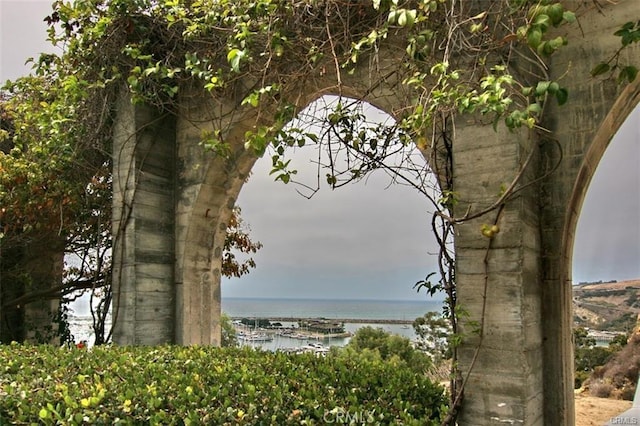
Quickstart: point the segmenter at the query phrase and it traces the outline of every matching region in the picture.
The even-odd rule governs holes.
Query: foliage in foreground
[[[45,346],[0,345],[0,422],[61,424],[323,424],[341,419],[358,418],[379,424],[408,424],[423,425],[436,424],[445,411],[446,399],[443,388],[416,374],[402,362],[384,361],[379,357],[339,354],[321,358],[310,355],[290,355],[245,349],[201,347],[94,347],[91,351]]]

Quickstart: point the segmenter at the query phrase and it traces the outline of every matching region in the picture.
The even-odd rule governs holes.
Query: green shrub
[[[181,347],[95,347],[89,351],[47,346],[0,346],[0,423],[30,424],[262,424],[266,425],[301,424],[324,424],[342,419],[364,419],[372,423],[424,425],[437,424],[446,409],[446,397],[442,388],[400,363],[360,355],[316,357],[312,355],[294,355],[257,351],[245,348]]]
[[[417,373],[426,373],[432,365],[430,357],[424,353],[413,348],[410,339],[396,334],[389,333],[381,328],[374,328],[370,326],[366,326],[359,329],[347,345],[347,349],[352,349],[357,352],[361,352],[366,350],[373,351],[379,354],[382,360],[392,360],[394,357],[403,362]]]
[[[591,375],[592,374],[588,371],[575,370],[574,373],[574,389],[580,389],[583,384]]]

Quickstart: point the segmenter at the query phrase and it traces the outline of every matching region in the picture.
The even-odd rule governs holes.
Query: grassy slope
[[[621,331],[630,331],[633,327],[640,312],[640,279],[612,283],[586,284],[577,285],[573,287],[574,310],[574,320],[576,325],[604,330]]]

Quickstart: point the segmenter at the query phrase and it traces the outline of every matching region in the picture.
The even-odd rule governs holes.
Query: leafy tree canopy
[[[254,259],[250,257],[241,261],[236,257],[235,251],[246,254],[256,253],[262,247],[262,243],[252,241],[249,234],[250,230],[241,217],[241,207],[235,207],[228,225],[226,234],[222,264],[222,275],[229,277],[240,277],[245,274],[249,273],[250,269],[257,267]]]
[[[72,3],[54,1],[52,14],[48,17],[50,41],[65,48],[62,55],[46,54],[34,62],[35,78],[12,83],[7,89],[31,98],[28,130],[38,128],[34,135],[56,142],[49,149],[70,153],[81,147],[108,147],[110,116],[114,98],[125,87],[135,102],[146,102],[173,111],[179,94],[195,85],[217,98],[238,99],[238,108],[257,108],[272,115],[271,123],[248,133],[247,146],[262,154],[270,142],[284,146],[307,141],[309,136],[290,131],[273,139],[296,112],[295,91],[308,80],[327,74],[334,76],[337,93],[361,61],[381,60],[375,54],[389,43],[400,43],[404,54],[395,71],[411,94],[411,108],[394,112],[402,131],[418,139],[429,136],[429,128],[440,114],[480,112],[505,121],[509,127],[534,126],[548,94],[564,103],[568,93],[555,82],[515,76],[510,58],[516,46],[532,52],[531,57],[542,67],[540,58],[551,54],[567,42],[562,36],[546,39],[549,29],[575,20],[574,14],[555,1],[450,2],[445,0],[400,1],[396,0],[358,1],[292,1],[274,0],[244,1],[118,0],[108,1],[80,0]],[[225,155],[224,127],[203,138],[209,148]],[[340,105],[330,120],[338,124],[344,116]]]
[[[430,357],[415,349],[408,338],[394,334],[389,333],[380,328],[375,328],[367,326],[359,329],[351,339],[348,344],[348,348],[358,351],[372,351],[377,353],[383,361],[395,358],[404,362],[417,372],[425,373],[431,365]]]

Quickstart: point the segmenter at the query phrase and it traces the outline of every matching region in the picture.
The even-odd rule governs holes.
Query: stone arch
[[[582,206],[589,188],[590,183],[597,169],[599,163],[613,138],[627,118],[640,102],[640,80],[636,79],[633,83],[629,84],[618,97],[599,127],[589,148],[585,154],[579,169],[567,208],[568,212],[567,221],[564,227],[563,245],[565,252],[563,256],[570,260],[573,258],[573,252],[575,236],[575,232]],[[566,277],[567,281],[572,282],[570,268]]]
[[[252,111],[246,112],[229,124],[229,131],[224,135],[232,151],[230,159],[226,160],[205,151],[198,144],[202,134],[217,117],[211,115],[211,105],[204,95],[196,95],[182,102],[186,105],[177,120],[176,129],[180,170],[178,179],[183,188],[177,200],[176,227],[176,319],[175,341],[182,344],[219,344],[221,259],[227,224],[239,193],[257,158],[254,153],[244,148],[244,133],[265,122]],[[301,111],[322,96],[331,95],[361,100],[385,112],[395,119],[406,104],[406,98],[397,95],[402,92],[383,85],[372,91],[361,83],[367,79],[357,74],[349,78],[354,84],[344,84],[338,92],[333,80],[297,92],[294,97],[297,101],[296,110]]]
[[[609,4],[602,8],[587,7],[584,3],[578,10],[579,26],[562,30],[572,40],[561,55],[552,56],[549,66],[549,79],[561,81],[570,94],[568,103],[560,107],[553,102],[546,105],[544,126],[552,131],[552,137],[557,144],[545,144],[541,153],[542,167],[560,162],[561,166],[542,182],[539,193],[541,252],[541,304],[543,347],[544,414],[545,424],[573,424],[575,420],[573,391],[572,292],[571,272],[574,235],[580,208],[589,182],[599,160],[618,127],[638,101],[638,80],[624,88],[611,79],[591,78],[590,70],[600,62],[608,59],[620,46],[620,38],[613,35],[629,18],[640,14],[640,3],[631,1],[618,4]],[[630,46],[621,59],[625,63],[634,63],[639,51],[638,46]]]

